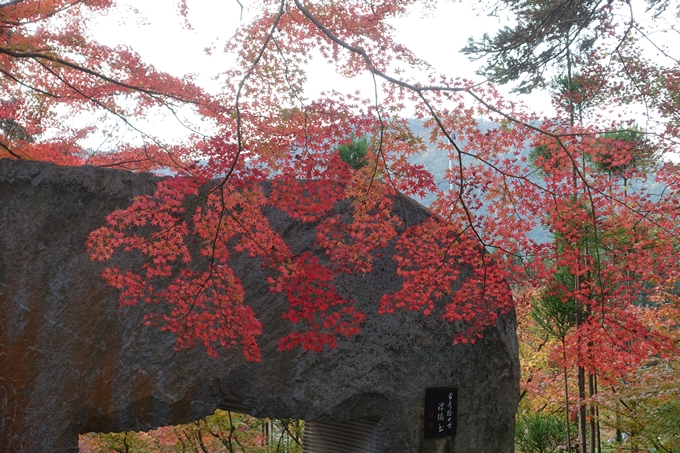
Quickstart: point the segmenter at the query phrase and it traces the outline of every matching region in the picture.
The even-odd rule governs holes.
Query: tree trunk
[[[596,435],[597,449],[598,453],[602,453],[601,438],[599,418],[599,405],[596,405],[595,409],[596,427]],[[594,373],[594,385],[595,395],[599,394],[598,393],[597,373]]]
[[[564,337],[562,339],[563,352],[564,366],[564,375],[563,373],[564,381],[565,410],[565,417],[567,440],[567,452],[571,453],[571,442],[570,423],[569,418],[570,416],[569,403],[568,380],[566,362],[566,349]]]
[[[588,449],[586,421],[586,407],[584,401],[586,397],[585,392],[585,371],[583,367],[579,365],[578,370],[578,391],[579,413],[579,418],[578,422],[579,426],[579,451],[582,453],[586,453]]]
[[[590,422],[589,420],[590,428],[590,438],[589,440],[590,444],[589,448],[590,453],[595,453],[596,449],[596,422],[595,403],[593,399],[595,395],[594,374],[588,372],[588,390],[590,398],[589,408]]]

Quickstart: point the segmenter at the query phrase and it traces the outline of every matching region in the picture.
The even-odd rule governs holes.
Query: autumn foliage
[[[270,452],[301,453],[301,441],[304,422],[297,420],[281,420],[259,419],[250,416],[226,411],[218,410],[213,414],[201,420],[182,425],[161,427],[153,431],[141,432],[108,433],[104,434],[91,433],[80,436],[79,449],[81,453],[108,453],[112,452],[145,453],[152,451],[160,453],[217,452],[270,453]]]
[[[290,306],[281,316],[293,325],[293,333],[281,339],[280,348],[319,351],[359,332],[365,316],[334,282],[338,275],[371,272],[375,257],[391,246],[403,285],[397,293],[385,295],[375,310],[385,314],[404,309],[428,315],[441,306],[444,319],[467,326],[454,342],[475,342],[499,315],[513,310],[508,284],[533,304],[561,301],[563,328],[558,336],[550,332],[550,362],[559,369],[597,377],[601,385],[613,386],[655,357],[665,361],[678,353],[669,307],[677,307],[680,172],[662,157],[677,151],[680,71],[666,49],[657,44],[658,58],[645,57],[645,30],[625,2],[570,2],[570,9],[534,8],[532,1],[503,1],[516,13],[547,28],[529,37],[552,43],[546,54],[509,54],[502,39],[469,46],[467,52],[493,56],[485,73],[500,84],[524,77],[520,92],[552,86],[556,114],[546,118],[503,96],[491,85],[433,73],[427,64],[395,40],[390,20],[419,7],[434,8],[434,2],[397,1],[259,2],[249,6],[253,15],[223,47],[236,63],[220,74],[221,92],[210,95],[191,81],[158,72],[127,48],[108,48],[91,41],[86,30],[88,19],[113,7],[113,1],[23,0],[0,3],[1,42],[0,157],[46,160],[65,165],[89,164],[173,174],[160,183],[155,194],[137,198],[129,208],[112,213],[87,242],[92,258],[108,264],[103,278],[120,291],[120,304],[152,303],[147,321],[175,334],[179,348],[202,344],[211,355],[238,347],[248,360],[258,360],[261,325],[247,304],[241,283],[228,264],[233,254],[249,254],[269,270],[269,290],[282,293]],[[331,90],[311,98],[305,94],[305,65],[311,57],[334,66],[341,75],[369,74],[375,82],[375,93],[342,94]],[[316,244],[325,254],[295,254],[269,224],[266,213],[271,208],[317,228]],[[209,127],[188,130],[186,139],[172,143],[144,131],[136,121],[162,111],[181,118],[180,109]],[[103,133],[98,126],[114,118],[136,137],[104,151],[84,148],[81,140]],[[400,196],[433,197],[431,220],[406,228],[398,213]],[[443,152],[452,163],[443,188],[423,166],[412,164],[412,157],[427,152]],[[116,253],[141,253],[147,260],[140,270],[116,267]],[[347,164],[338,149],[357,139],[363,142],[362,156]],[[419,120],[430,136],[416,135],[406,116]],[[343,218],[332,210],[337,203],[349,203],[352,216]],[[575,16],[574,22],[555,20],[556,11]],[[582,381],[575,406],[585,407]],[[557,61],[552,82],[544,70]],[[180,1],[180,13],[186,16],[191,6]],[[502,65],[515,60],[515,73]],[[664,6],[654,1],[654,12],[662,13]]]

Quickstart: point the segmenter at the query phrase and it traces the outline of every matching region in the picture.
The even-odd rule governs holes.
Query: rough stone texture
[[[277,341],[290,327],[280,318],[285,304],[280,295],[268,292],[260,265],[247,257],[235,258],[234,267],[245,283],[249,301],[263,323],[265,334],[261,337],[262,363],[247,363],[238,352],[215,359],[198,349],[175,352],[172,336],[141,325],[146,305],[120,311],[117,292],[100,279],[102,265],[89,260],[84,243],[89,232],[102,224],[107,213],[127,205],[135,194],[152,192],[156,180],[153,176],[89,167],[69,168],[43,163],[0,160],[0,452],[76,452],[78,433],[151,429],[163,425],[184,423],[213,413],[216,408],[230,408],[258,416],[325,422],[343,422],[369,418],[377,420],[378,452],[513,452],[514,418],[519,392],[518,354],[514,315],[503,316],[476,346],[450,345],[456,328],[436,317],[404,312],[388,315],[376,315],[379,296],[398,287],[394,264],[387,253],[370,275],[343,278],[341,285],[369,315],[361,334],[324,353],[278,352]],[[425,387],[458,386],[458,429],[456,438],[422,441],[423,408]],[[269,218],[296,250],[310,249],[314,230],[273,212]],[[404,214],[408,223],[421,221],[428,215],[422,206],[406,201]]]

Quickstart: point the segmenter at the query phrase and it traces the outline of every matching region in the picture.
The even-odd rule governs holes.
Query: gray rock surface
[[[270,293],[264,283],[265,276],[257,261],[239,255],[233,264],[247,291],[247,299],[264,326],[261,338],[262,362],[248,364],[237,351],[212,359],[201,349],[173,351],[174,337],[141,324],[147,305],[119,309],[117,291],[107,286],[100,276],[103,265],[90,261],[85,248],[86,236],[103,223],[107,214],[130,203],[132,196],[153,191],[156,180],[153,176],[91,167],[70,168],[35,162],[0,160],[0,452],[76,452],[78,433],[146,430],[164,425],[184,423],[213,413],[216,408],[232,409],[258,416],[334,423],[368,419],[376,420],[376,452],[504,452],[513,452],[514,416],[519,394],[519,371],[515,316],[501,316],[496,326],[485,331],[483,340],[472,346],[450,344],[457,328],[434,315],[427,317],[407,311],[384,316],[376,314],[379,296],[400,286],[389,253],[377,262],[373,274],[343,278],[342,287],[368,315],[361,334],[339,342],[338,347],[320,354],[297,351],[278,352],[277,342],[291,327],[280,317],[286,304],[280,294]],[[457,437],[423,441],[423,408],[425,387],[458,387]],[[269,219],[295,249],[310,249],[314,230],[273,211]],[[428,214],[421,206],[407,201],[404,213],[407,223],[421,222]]]

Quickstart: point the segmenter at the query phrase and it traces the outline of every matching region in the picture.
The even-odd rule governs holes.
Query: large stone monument
[[[201,348],[175,351],[173,336],[142,324],[141,320],[148,307],[119,308],[117,292],[101,279],[102,264],[90,261],[85,248],[86,235],[102,224],[107,214],[130,203],[132,196],[153,191],[157,179],[151,175],[89,167],[67,168],[45,163],[0,160],[0,452],[77,452],[78,433],[146,430],[163,425],[186,423],[224,408],[263,417],[304,419],[308,426],[304,445],[308,452],[505,453],[513,452],[514,416],[519,395],[519,367],[514,315],[500,316],[496,325],[485,330],[483,339],[474,345],[451,345],[457,328],[434,314],[428,317],[407,311],[382,316],[376,313],[380,295],[397,290],[399,283],[389,252],[377,262],[371,275],[344,277],[341,286],[368,315],[361,333],[322,353],[277,351],[277,341],[291,328],[281,317],[286,302],[280,294],[269,292],[259,264],[246,256],[238,256],[232,263],[247,292],[247,299],[264,326],[259,342],[263,361],[249,364],[238,352],[211,359]],[[315,231],[273,211],[269,220],[294,249],[310,249]],[[405,201],[404,220],[411,225],[430,215],[419,204]]]

